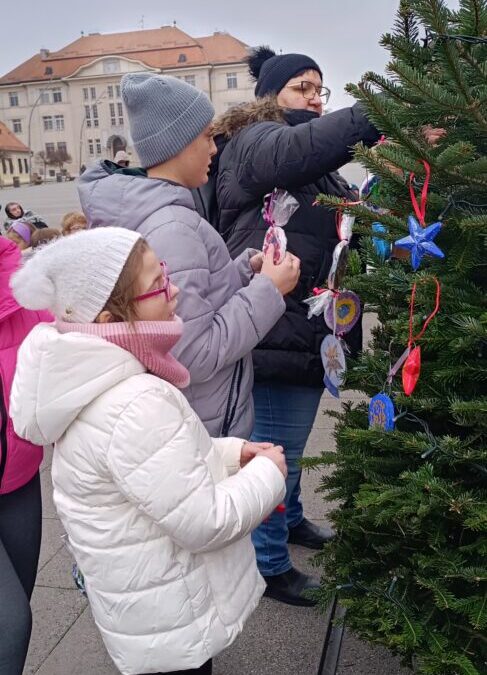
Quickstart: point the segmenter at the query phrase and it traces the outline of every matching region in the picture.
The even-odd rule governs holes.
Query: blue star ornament
[[[433,241],[439,232],[442,226],[442,222],[438,222],[423,228],[411,214],[408,218],[408,223],[410,235],[395,242],[395,246],[411,251],[411,262],[412,266],[415,271],[419,268],[422,258],[426,255],[437,258],[444,258],[445,256],[443,252]]]

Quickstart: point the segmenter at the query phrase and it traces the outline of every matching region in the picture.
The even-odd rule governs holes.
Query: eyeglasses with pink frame
[[[139,302],[159,295],[164,294],[168,303],[170,302],[172,298],[170,286],[170,279],[169,275],[167,271],[167,266],[165,261],[161,261],[160,264],[161,268],[164,278],[164,282],[162,287],[146,293],[140,295],[134,298],[134,301]]]

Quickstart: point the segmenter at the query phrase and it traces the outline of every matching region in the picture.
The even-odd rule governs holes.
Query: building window
[[[237,89],[238,87],[237,77],[237,73],[227,73],[227,88],[230,89]]]
[[[43,116],[43,123],[44,131],[49,131],[53,130],[53,120],[52,116]]]
[[[39,100],[40,104],[49,104],[50,102],[50,94],[49,90],[45,89],[40,89],[39,92]]]
[[[87,87],[86,87],[82,89],[83,93],[83,100],[86,101],[89,99],[89,91]]]
[[[58,151],[64,153],[66,156],[67,154],[67,146],[66,142],[58,142],[57,145],[57,149]]]
[[[121,93],[120,85],[116,85],[116,97],[120,99]]]
[[[24,158],[24,162],[25,172],[28,173],[29,171],[29,169],[28,162],[26,158]]]
[[[87,128],[91,128],[91,109],[89,105],[86,105],[84,106],[85,110],[85,116],[86,124]]]
[[[16,133],[22,133],[22,126],[21,119],[14,119],[12,120],[12,124],[13,132]]]
[[[109,105],[111,124],[111,126],[116,126],[116,120],[115,105],[114,103],[110,103]]]
[[[195,75],[189,75],[184,77],[184,81],[189,84],[193,86],[195,86]]]
[[[55,127],[56,131],[64,131],[64,116],[62,115],[55,115],[54,117],[55,123]]]
[[[108,97],[111,98],[115,97],[114,96],[114,90],[113,85],[108,85],[107,88]]]
[[[90,156],[94,156],[94,146],[93,141],[94,140],[90,139],[88,141],[88,151]]]
[[[49,169],[49,177],[54,177],[56,174],[56,170],[54,169]]]
[[[52,155],[55,151],[55,144],[53,143],[46,143],[45,145],[46,155],[48,156]]]
[[[93,125],[96,129],[99,125],[98,112],[98,108],[96,104],[94,104],[93,103],[92,108]]]
[[[102,148],[100,139],[95,139],[96,149],[96,153],[97,155],[101,155],[102,151]]]
[[[9,158],[7,159],[9,166],[10,174],[14,175],[13,174],[14,172],[13,163],[13,162],[11,158]]]
[[[119,59],[105,59],[103,62],[103,70],[105,74],[109,74],[116,73],[120,72],[120,63]]]
[[[5,174],[7,173],[7,169],[6,162],[4,158],[3,157],[1,161],[2,163],[2,168],[3,174]]]
[[[117,105],[118,117],[118,121],[119,125],[123,125],[124,124],[123,115],[123,104],[120,102],[118,102]]]
[[[9,103],[11,107],[15,107],[19,105],[18,94],[17,92],[9,92]]]
[[[96,99],[96,88],[92,86],[91,88],[90,86],[90,91],[91,99],[94,100]]]
[[[23,172],[23,167],[21,158],[18,158],[18,162],[19,172],[21,175]]]
[[[58,88],[53,90],[53,103],[61,103],[62,101],[62,92],[61,88]]]
[[[180,53],[178,59],[178,63],[185,63],[187,61],[187,57],[184,53]]]

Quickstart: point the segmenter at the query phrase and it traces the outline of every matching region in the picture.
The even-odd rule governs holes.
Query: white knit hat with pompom
[[[40,249],[12,276],[11,287],[15,298],[24,308],[36,310],[49,310],[56,318],[73,323],[91,323],[103,309],[111,295],[123,268],[134,246],[141,236],[137,233],[126,229],[114,227],[104,227],[92,230],[82,231],[56,240]]]

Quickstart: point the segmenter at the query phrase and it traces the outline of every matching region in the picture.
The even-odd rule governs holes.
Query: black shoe
[[[292,567],[289,571],[278,575],[268,577],[264,577],[267,585],[264,595],[284,603],[297,606],[304,606],[309,607],[317,605],[317,601],[302,596],[302,593],[306,590],[319,588],[319,582],[307,575]]]
[[[324,544],[329,542],[335,537],[335,533],[333,529],[329,527],[321,527],[304,518],[301,523],[297,526],[289,529],[288,543],[299,545],[308,548],[316,550],[321,550]]]

